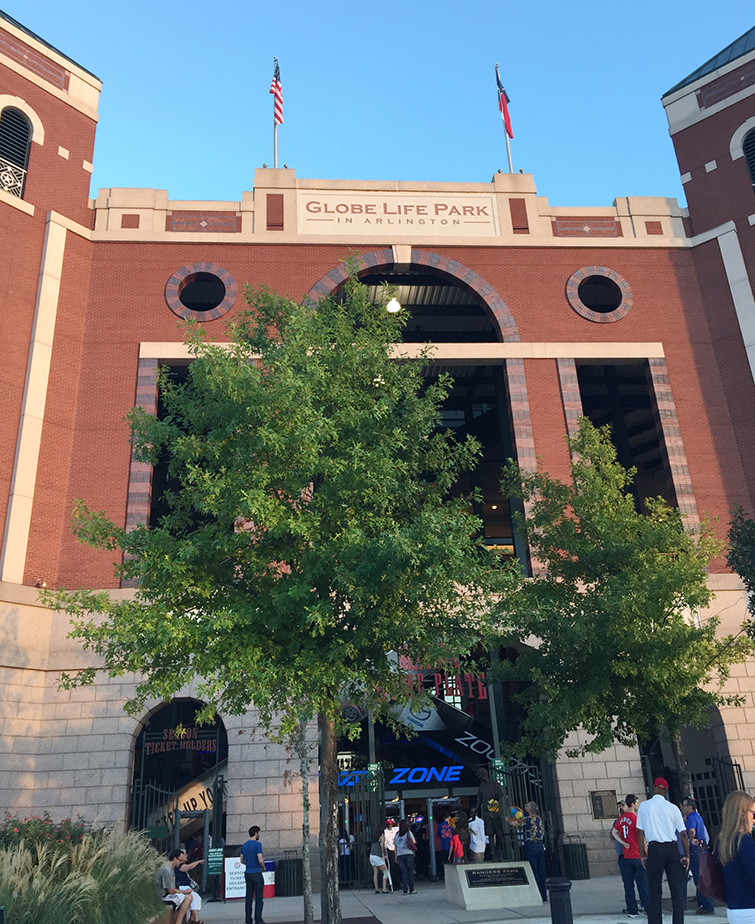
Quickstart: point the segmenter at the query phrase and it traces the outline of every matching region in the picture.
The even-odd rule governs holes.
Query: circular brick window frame
[[[570,276],[566,284],[566,297],[574,311],[587,320],[599,323],[608,323],[617,321],[625,317],[631,309],[633,304],[633,294],[627,280],[616,271],[602,266],[587,266],[579,269]],[[579,286],[583,281],[592,276],[602,276],[612,281],[619,287],[622,297],[620,304],[613,311],[603,312],[596,311],[586,306],[581,300],[578,293]]]
[[[209,321],[217,319],[227,313],[234,306],[238,293],[238,288],[235,280],[227,270],[215,263],[197,262],[183,266],[172,275],[165,286],[165,300],[170,309],[181,318],[188,320]],[[183,287],[190,278],[200,273],[213,275],[225,286],[225,297],[215,308],[204,311],[197,311],[187,307],[179,298]]]

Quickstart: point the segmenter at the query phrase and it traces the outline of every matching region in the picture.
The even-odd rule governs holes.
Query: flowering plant
[[[28,845],[43,843],[49,843],[66,847],[79,843],[85,834],[90,832],[90,827],[80,815],[75,819],[67,818],[58,823],[54,822],[47,811],[41,816],[22,817],[6,812],[0,830],[0,848],[18,845],[22,840]]]

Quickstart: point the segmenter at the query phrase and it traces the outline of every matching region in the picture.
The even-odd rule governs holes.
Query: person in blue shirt
[[[695,800],[691,798],[684,798],[681,803],[681,810],[684,817],[689,842],[690,856],[690,864],[689,871],[692,876],[696,889],[696,899],[698,907],[697,914],[714,914],[714,906],[711,900],[699,891],[698,884],[700,861],[700,852],[709,841],[708,833],[702,818],[696,810]],[[685,883],[685,898],[686,896],[686,881]]]
[[[264,882],[263,874],[264,870],[264,859],[262,851],[262,846],[259,840],[260,830],[259,826],[251,826],[249,830],[249,839],[241,846],[240,855],[245,863],[246,898],[245,905],[245,924],[265,924],[262,918]]]
[[[717,851],[726,885],[727,901],[727,916],[730,924],[753,924],[755,920],[755,843],[751,835],[755,813],[755,802],[752,796],[742,791],[733,791],[726,797],[722,812],[722,820]]]

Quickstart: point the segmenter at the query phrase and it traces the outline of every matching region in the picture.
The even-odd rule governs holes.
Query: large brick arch
[[[517,325],[507,305],[494,288],[472,269],[446,256],[424,250],[412,248],[410,266],[438,276],[450,279],[477,296],[493,322],[499,341],[520,341]],[[304,302],[314,305],[318,300],[331,294],[341,286],[349,276],[352,267],[344,261],[320,278],[308,293]],[[392,246],[357,255],[352,260],[360,276],[391,269],[395,266],[394,252]]]

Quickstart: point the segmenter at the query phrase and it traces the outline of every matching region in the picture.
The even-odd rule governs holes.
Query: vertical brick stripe
[[[266,197],[267,231],[284,231],[284,196],[281,194],[274,194],[268,193]]]
[[[152,466],[135,459],[133,446],[132,448],[129,471],[129,477],[125,524],[125,529],[129,531],[138,525],[146,525],[149,519],[152,483]],[[158,398],[157,379],[158,360],[153,359],[139,359],[135,398],[135,405],[143,409],[147,414],[156,415]],[[127,587],[136,586],[136,582],[123,580],[120,586]]]
[[[578,420],[583,414],[583,409],[579,387],[575,359],[558,359],[557,365],[565,419],[568,435],[573,438],[578,430]]]
[[[686,525],[693,528],[699,527],[700,521],[676,409],[671,388],[665,359],[649,359],[647,370],[650,391],[667,455],[673,485],[676,496],[677,505],[686,518]]]
[[[504,366],[509,397],[516,460],[521,469],[527,472],[536,472],[537,466],[533,430],[526,381],[524,363],[523,359],[506,359]],[[533,574],[544,574],[545,570],[544,565],[531,555],[531,565]],[[529,519],[531,512],[531,502],[524,502],[524,515]]]
[[[516,234],[529,234],[529,228],[525,198],[510,198],[509,203],[513,233]]]

